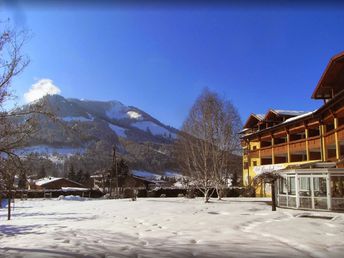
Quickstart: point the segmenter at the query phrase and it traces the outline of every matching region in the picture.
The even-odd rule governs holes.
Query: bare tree
[[[12,197],[12,193],[15,175],[19,173],[22,164],[15,150],[23,146],[30,135],[37,131],[38,118],[41,111],[39,105],[34,107],[29,107],[25,109],[16,108],[11,111],[6,111],[4,107],[7,101],[14,97],[11,92],[10,87],[14,78],[23,71],[25,67],[29,64],[29,60],[22,52],[23,47],[28,38],[28,31],[17,31],[11,28],[8,22],[0,22],[0,177],[3,182],[9,201],[9,205],[8,219],[10,219],[10,201]]]
[[[230,172],[230,166],[233,162],[233,156],[237,154],[239,149],[239,142],[238,133],[241,127],[241,120],[236,109],[230,102],[223,99],[216,94],[206,89],[196,101],[191,109],[187,118],[184,122],[176,144],[176,151],[177,161],[183,174],[191,178],[192,182],[204,195],[205,202],[209,202],[212,192],[216,190],[221,199],[220,190],[226,187]]]

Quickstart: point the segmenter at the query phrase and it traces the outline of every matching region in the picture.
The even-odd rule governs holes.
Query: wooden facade
[[[308,112],[281,110],[269,110],[264,116],[252,114],[246,123],[242,132],[243,162],[243,179],[244,185],[249,185],[255,175],[255,167],[271,165],[283,164],[287,166],[315,162],[335,162],[338,167],[343,167],[344,147],[344,52],[333,57],[326,68],[312,96],[313,99],[323,99],[320,109]]]

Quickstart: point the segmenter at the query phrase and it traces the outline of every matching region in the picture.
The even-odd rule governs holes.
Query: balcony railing
[[[334,144],[335,144],[335,132],[331,132],[326,134],[325,135],[325,142],[327,145]]]
[[[337,129],[338,135],[338,140],[340,141],[344,141],[344,125],[342,126],[341,126]]]
[[[319,136],[315,136],[317,137],[313,137],[308,139],[308,143],[309,149],[319,149],[321,145],[320,138]]]
[[[257,150],[251,150],[250,153],[250,157],[253,158],[259,158],[259,151]]]
[[[306,142],[308,142],[308,146],[309,150],[317,150],[321,149],[321,136],[315,136],[307,139],[303,139],[275,145],[261,148],[256,150],[251,150],[249,153],[250,157],[255,158],[259,158],[259,151],[261,157],[272,157],[272,148],[275,155],[288,154],[288,143],[289,145],[290,154],[304,152],[306,151]],[[335,130],[327,133],[324,137],[324,144],[331,145],[335,144],[335,132],[337,132],[338,137],[338,141],[344,141],[344,125]]]
[[[272,147],[265,147],[267,148],[263,148],[259,151],[261,151],[261,157],[271,157],[272,155]]]
[[[275,156],[277,154],[287,154],[288,150],[287,143],[282,143],[284,144],[279,144],[274,146],[274,152]]]
[[[291,153],[295,152],[306,151],[306,140],[304,139],[296,141],[293,142],[290,142],[289,146],[290,150]]]

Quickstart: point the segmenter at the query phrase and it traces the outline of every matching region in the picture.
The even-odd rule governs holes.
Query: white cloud
[[[48,95],[60,94],[61,90],[55,84],[54,86],[53,80],[49,79],[41,79],[32,85],[32,86],[24,95],[25,101],[28,102],[32,102],[43,97],[43,96]]]

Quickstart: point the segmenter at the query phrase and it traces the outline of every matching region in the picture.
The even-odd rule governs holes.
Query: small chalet
[[[37,180],[32,184],[30,186],[31,189],[40,190],[68,190],[81,191],[85,191],[90,190],[85,186],[77,182],[65,178],[51,177],[48,177]]]

